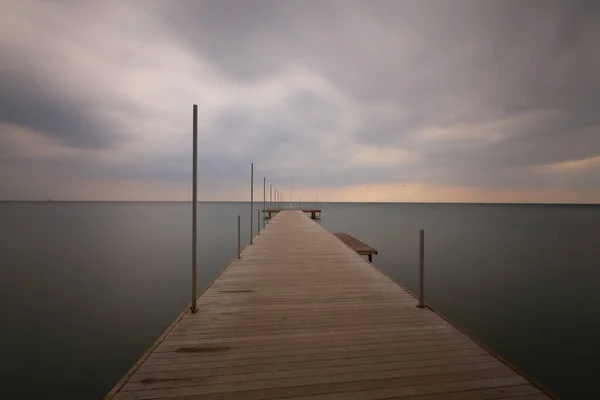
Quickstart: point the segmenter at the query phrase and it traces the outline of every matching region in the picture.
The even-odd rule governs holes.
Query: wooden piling
[[[251,163],[251,191],[250,212],[250,244],[253,244],[252,235],[253,237],[253,163]]]
[[[241,217],[242,216],[238,215],[237,220],[237,258],[240,259],[241,257]]]
[[[192,196],[192,293],[191,312],[195,313],[197,310],[197,163],[198,153],[197,144],[198,140],[197,138],[198,134],[197,130],[198,124],[198,105],[193,105],[193,173]]]
[[[419,238],[419,300],[418,307],[423,308],[425,307],[424,296],[424,230],[421,228]]]

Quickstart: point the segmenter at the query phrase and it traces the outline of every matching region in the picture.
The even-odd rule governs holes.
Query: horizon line
[[[459,205],[580,205],[599,206],[600,203],[579,203],[557,202],[546,202],[542,203],[536,202],[464,202],[416,201],[319,201],[318,203],[334,204],[338,203],[357,204],[441,204],[450,205],[454,204]],[[192,200],[0,200],[0,203],[192,203]],[[250,203],[250,200],[198,200],[197,203]],[[317,203],[313,201],[306,201],[305,204]],[[302,203],[299,201],[292,201],[292,203]],[[262,202],[254,202],[259,205]],[[289,204],[287,200],[285,204]]]

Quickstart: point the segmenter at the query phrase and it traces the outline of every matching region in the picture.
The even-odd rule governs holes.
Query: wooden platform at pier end
[[[161,341],[147,353],[125,378],[107,397],[116,399],[239,400],[279,399],[360,400],[395,398],[421,400],[444,399],[544,399],[549,398],[524,378],[493,356],[430,309],[419,309],[415,299],[333,235],[299,211],[290,210],[280,212],[242,253],[242,260],[235,259],[198,300],[198,314],[187,313],[168,330]]]
[[[275,208],[271,209],[266,209],[262,210],[265,219],[272,219],[274,215],[275,215],[284,210],[286,210],[283,208]],[[309,213],[311,215],[311,219],[320,219],[321,217],[322,210],[320,209],[312,209],[308,208],[310,209],[301,209],[301,211],[305,213]]]

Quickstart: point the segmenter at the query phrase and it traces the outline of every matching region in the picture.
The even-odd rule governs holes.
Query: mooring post
[[[238,215],[237,220],[237,256],[239,260],[241,257],[241,248],[240,244],[241,228],[241,217],[242,216]]]
[[[263,202],[262,213],[263,219],[262,217],[263,229],[264,229],[266,224],[265,223],[265,216],[266,198],[266,177],[264,177],[263,180]]]
[[[251,196],[250,209],[251,207],[250,214],[250,244],[253,244],[252,240],[253,232],[253,163],[251,163]]]
[[[257,209],[257,235],[260,235],[260,209]]]
[[[371,264],[372,262],[372,255],[370,252],[368,255],[368,259]]]
[[[193,173],[192,196],[192,250],[192,295],[191,312],[194,313],[197,311],[197,236],[197,151],[197,140],[198,110],[198,106],[193,104]]]
[[[419,298],[419,302],[418,307],[423,308],[425,307],[424,298],[424,231],[422,228],[420,231],[420,241],[419,239],[420,244],[419,259],[420,269],[419,273],[420,283]]]

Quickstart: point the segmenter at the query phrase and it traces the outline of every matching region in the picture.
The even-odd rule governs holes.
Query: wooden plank
[[[340,392],[350,392],[374,389],[407,387],[474,380],[506,377],[511,374],[505,370],[492,369],[488,370],[464,371],[441,374],[394,377],[382,379],[358,379],[354,376],[327,376],[315,378],[305,378],[287,381],[283,380],[254,382],[234,383],[223,385],[200,385],[146,390],[126,391],[121,390],[115,398],[119,400],[138,400],[165,397],[192,396],[202,395],[202,399],[235,399],[260,400],[273,398],[299,396],[312,396]],[[523,384],[523,377],[518,382]]]
[[[188,382],[191,382],[190,378],[201,378],[230,376],[232,381],[257,381],[261,380],[306,377],[324,375],[334,375],[366,372],[411,369],[438,367],[443,366],[495,362],[494,358],[488,354],[460,358],[438,358],[413,361],[413,360],[394,362],[381,362],[374,360],[376,362],[355,364],[339,366],[315,368],[311,365],[307,368],[279,369],[277,365],[272,365],[272,369],[267,371],[256,371],[250,366],[238,369],[239,372],[225,371],[215,375],[212,369],[191,370],[141,374],[128,382],[136,382],[140,383],[139,389],[149,388],[149,383],[164,383],[168,381],[180,381],[184,379]]]
[[[251,365],[223,368],[217,374],[214,368],[208,368],[202,364],[195,364],[196,368],[184,367],[188,369],[170,369],[172,364],[167,365],[164,369],[157,368],[148,372],[141,372],[129,382],[142,382],[149,378],[170,378],[174,379],[192,377],[249,374],[268,373],[280,376],[289,371],[293,373],[285,376],[301,376],[320,375],[330,372],[346,373],[364,370],[378,370],[410,368],[429,366],[470,363],[488,361],[493,361],[493,357],[488,354],[479,354],[453,358],[445,357],[438,358],[434,357],[414,360],[398,358],[391,361],[384,361],[379,357],[366,357],[358,359],[338,359],[317,362],[299,363],[283,363]],[[339,362],[345,360],[347,362]]]
[[[441,399],[549,398],[525,379],[429,309],[419,309],[414,298],[367,262],[359,254],[376,254],[376,250],[348,235],[342,241],[325,230],[300,211],[281,210],[254,240],[254,244],[245,247],[239,260],[235,259],[198,300],[198,313],[183,316],[132,375],[114,390],[114,399],[173,399],[254,400],[284,398],[334,400],[409,398],[416,396],[422,400]]]
[[[361,364],[365,363],[414,361],[416,363],[433,359],[451,359],[462,357],[489,355],[485,350],[474,348],[476,349],[443,351],[424,353],[374,355],[370,353],[363,356],[345,358],[323,359],[323,357],[313,357],[304,361],[286,357],[263,359],[243,359],[209,362],[202,360],[198,362],[185,362],[180,363],[174,362],[164,364],[150,365],[146,364],[139,369],[140,374],[156,372],[181,371],[186,371],[202,369],[210,369],[216,376],[220,370],[222,374],[233,373],[240,369],[261,372],[273,370],[281,370],[315,368]],[[132,377],[133,382],[138,378]]]
[[[457,382],[427,386],[428,387],[418,386],[412,387],[362,391],[358,393],[338,393],[327,395],[311,396],[310,400],[366,400],[389,399],[418,400],[471,400],[500,399],[513,398],[513,396],[527,395],[531,394],[538,395],[541,391],[528,384],[519,384],[520,380],[515,383],[512,378],[502,378],[498,379],[485,379],[473,381]],[[289,400],[308,400],[308,397],[293,397]]]
[[[314,360],[325,360],[371,356],[404,355],[434,353],[443,354],[447,352],[462,350],[469,350],[476,349],[477,346],[461,344],[446,344],[442,345],[430,345],[405,349],[407,348],[401,348],[378,350],[367,350],[348,352],[319,352],[300,354],[268,354],[263,357],[254,356],[246,357],[226,357],[228,356],[217,357],[194,353],[186,356],[177,357],[173,357],[154,355],[146,360],[145,365],[169,364],[177,362],[197,362],[203,360],[207,362],[230,361],[242,361],[246,364],[251,363],[295,362]]]
[[[500,366],[493,360],[483,362],[473,362],[462,364],[427,366],[415,368],[397,368],[379,369],[372,366],[334,368],[326,370],[321,374],[312,371],[308,374],[296,371],[291,372],[242,374],[236,375],[228,375],[161,379],[152,378],[144,382],[130,382],[124,386],[123,391],[135,391],[168,388],[180,388],[200,386],[215,386],[208,390],[208,394],[217,391],[238,391],[238,385],[246,390],[259,390],[282,387],[315,385],[338,382],[353,382],[361,380],[378,380],[382,379],[433,375],[437,374],[454,373],[458,371],[476,371],[499,370],[504,373],[505,366]]]
[[[435,384],[417,385],[405,387],[397,387],[346,392],[341,391],[317,395],[299,396],[292,395],[285,398],[292,400],[353,400],[404,399],[411,398],[416,400],[426,395],[430,395],[437,399],[445,399],[446,396],[466,393],[486,388],[491,394],[486,398],[504,398],[503,393],[511,393],[517,388],[530,385],[524,385],[522,378],[511,377],[507,378],[500,378],[482,379],[466,381],[447,382]],[[175,397],[177,400],[195,400],[200,399],[223,400],[240,398],[228,394],[205,396],[200,397],[196,396],[185,396]],[[274,397],[261,397],[262,393],[250,394],[249,399],[254,400],[265,399]],[[156,399],[175,399],[172,397],[159,397]],[[462,399],[460,396],[455,398]]]
[[[434,340],[423,342],[411,342],[383,343],[379,345],[370,345],[366,344],[358,345],[342,345],[334,347],[301,348],[291,349],[284,345],[277,349],[266,351],[261,350],[241,352],[234,348],[227,346],[183,346],[179,347],[175,350],[171,350],[164,352],[154,352],[149,361],[169,359],[190,359],[196,357],[201,358],[205,360],[253,358],[262,358],[288,356],[291,357],[315,354],[324,355],[331,355],[332,358],[339,357],[343,357],[349,353],[384,352],[399,354],[415,352],[415,349],[435,348],[441,350],[453,346],[463,348],[475,348],[478,346],[471,342],[467,342],[464,337],[456,339]]]
[[[453,332],[430,332],[425,334],[417,334],[405,336],[394,334],[383,336],[375,336],[367,337],[363,335],[336,337],[324,337],[316,341],[312,338],[294,339],[289,340],[283,339],[274,344],[270,341],[261,341],[239,342],[229,341],[213,342],[209,342],[202,340],[198,340],[192,335],[187,335],[179,340],[175,339],[156,348],[156,352],[161,352],[175,346],[189,346],[196,345],[200,346],[219,345],[227,345],[235,348],[240,351],[246,348],[257,349],[261,351],[267,351],[279,348],[283,345],[287,348],[299,348],[306,347],[310,348],[343,346],[355,344],[379,344],[394,343],[401,341],[406,343],[425,342],[438,339],[436,340],[459,338],[464,339],[464,336],[459,333]]]

